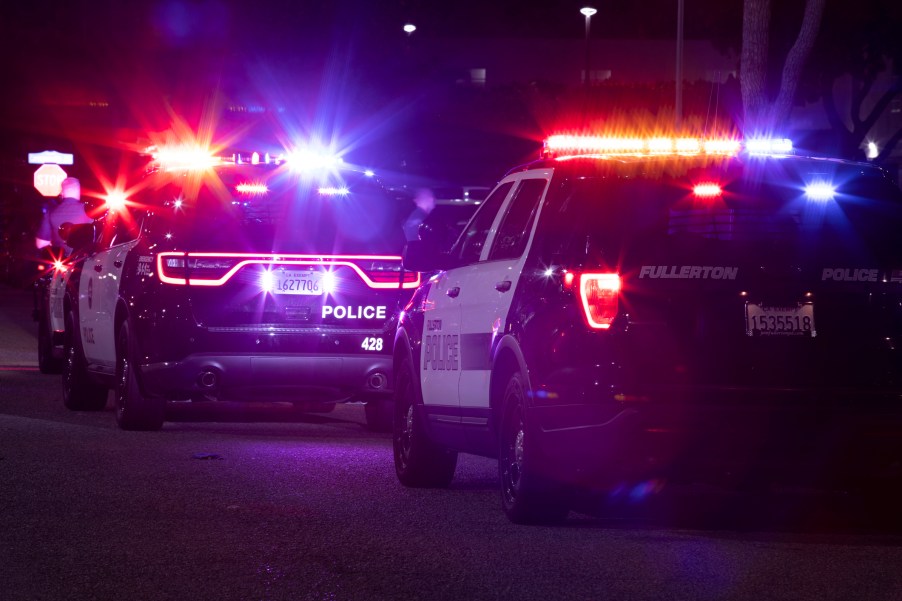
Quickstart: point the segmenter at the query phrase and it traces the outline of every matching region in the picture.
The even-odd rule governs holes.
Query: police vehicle
[[[902,246],[902,198],[898,187],[873,165],[794,155],[789,140],[759,141],[618,138],[562,135],[547,139],[543,159],[511,170],[490,194],[449,251],[422,240],[409,244],[404,266],[421,271],[440,270],[418,289],[400,317],[394,348],[396,411],[393,440],[397,478],[406,486],[448,486],[454,475],[458,451],[498,458],[502,508],[517,523],[562,519],[585,489],[603,490],[607,502],[659,488],[662,482],[708,482],[745,488],[781,482],[801,486],[869,486],[889,477],[898,492],[902,454]]]
[[[391,428],[391,353],[397,310],[419,283],[419,274],[400,271],[403,236],[395,207],[373,174],[307,151],[292,154],[236,153],[215,157],[193,148],[158,149],[150,174],[129,199],[118,196],[93,231],[78,225],[67,243],[89,249],[72,266],[63,303],[65,360],[63,367],[64,402],[70,409],[97,410],[105,406],[108,388],[114,391],[116,420],[123,429],[154,430],[163,426],[166,401],[290,401],[312,410],[326,410],[337,402],[365,402],[368,426],[377,430]]]
[[[37,325],[37,348],[39,370],[46,374],[60,373],[62,367],[64,354],[63,341],[64,334],[63,303],[70,261],[59,251],[54,251],[60,253],[55,255],[51,253],[46,263],[42,263],[43,273],[35,282],[33,286],[34,299],[33,318]]]

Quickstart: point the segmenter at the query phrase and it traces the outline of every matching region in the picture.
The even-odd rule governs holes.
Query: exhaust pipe
[[[373,390],[382,390],[386,388],[388,383],[388,379],[387,375],[381,372],[374,372],[368,376],[366,383],[367,387]]]
[[[214,390],[218,385],[218,376],[216,372],[210,368],[201,372],[197,378],[197,382],[200,387],[205,390]]]

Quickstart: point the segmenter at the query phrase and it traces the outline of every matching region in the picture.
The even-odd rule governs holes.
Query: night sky
[[[423,75],[428,72],[420,45],[429,40],[451,38],[465,44],[467,38],[560,38],[580,41],[585,36],[585,19],[578,10],[588,2],[573,0],[530,2],[506,0],[456,0],[450,3],[420,0],[270,0],[263,2],[227,0],[159,0],[124,2],[115,0],[5,2],[0,12],[0,50],[6,58],[0,65],[6,92],[0,99],[0,124],[5,140],[42,135],[96,142],[92,137],[114,137],[136,145],[141,130],[159,131],[169,126],[175,115],[193,127],[200,126],[215,94],[220,115],[229,104],[268,111],[293,135],[319,129],[364,131],[371,139],[392,135],[392,127],[417,128],[413,114],[424,110],[425,100],[442,96]],[[593,1],[599,12],[592,18],[591,39],[671,39],[675,37],[677,0],[639,0],[632,2]],[[738,50],[742,0],[685,0],[685,38],[712,40],[718,48]],[[782,14],[776,25],[794,22],[783,16],[799,14],[804,0],[774,0]],[[75,106],[104,106],[86,118],[69,109]],[[418,29],[410,36],[401,27],[409,21]],[[433,113],[445,111],[448,107],[434,106]]]

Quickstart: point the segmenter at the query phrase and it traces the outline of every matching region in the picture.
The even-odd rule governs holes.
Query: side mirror
[[[59,231],[61,237],[66,243],[70,247],[75,251],[84,250],[92,246],[94,241],[94,223],[73,224],[67,222],[60,226]]]
[[[452,261],[449,253],[432,242],[421,240],[413,240],[408,242],[404,250],[402,261],[405,270],[423,272],[429,272],[447,269],[452,266]]]

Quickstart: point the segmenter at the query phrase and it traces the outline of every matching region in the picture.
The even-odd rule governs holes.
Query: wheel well
[[[114,319],[114,344],[115,344],[117,353],[118,353],[119,337],[119,330],[121,325],[127,318],[128,313],[124,302],[120,299],[117,303]]]
[[[515,355],[510,349],[504,348],[499,353],[494,363],[492,371],[490,386],[490,407],[492,415],[491,426],[496,435],[498,434],[498,426],[500,422],[500,417],[501,405],[508,380],[512,374],[519,370],[519,364]]]

